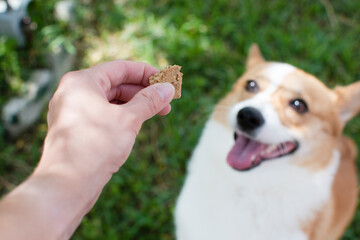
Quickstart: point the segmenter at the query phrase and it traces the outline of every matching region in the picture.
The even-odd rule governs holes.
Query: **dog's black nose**
[[[261,113],[256,109],[252,107],[245,107],[238,112],[237,119],[238,124],[242,131],[251,131],[256,129],[257,128],[258,128],[264,124],[264,119]]]

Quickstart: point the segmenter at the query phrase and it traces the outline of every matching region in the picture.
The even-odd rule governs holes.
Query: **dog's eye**
[[[306,113],[308,111],[308,107],[305,101],[301,99],[294,99],[289,102],[289,105],[297,112],[301,114]]]
[[[245,88],[248,92],[258,92],[259,88],[258,83],[257,85],[256,81],[252,80],[248,80],[246,83]]]

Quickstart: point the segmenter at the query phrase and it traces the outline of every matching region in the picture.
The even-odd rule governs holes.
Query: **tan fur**
[[[283,125],[289,128],[293,128],[298,131],[302,132],[302,136],[308,137],[302,140],[309,142],[312,147],[309,151],[312,152],[311,157],[306,159],[293,159],[293,163],[311,170],[312,171],[317,171],[325,168],[331,160],[332,152],[328,149],[335,149],[336,145],[336,139],[340,134],[341,126],[338,120],[337,113],[332,103],[333,93],[323,84],[313,76],[301,70],[298,70],[288,76],[286,80],[276,94],[277,100],[274,104],[281,121]],[[300,98],[311,104],[308,114],[300,115],[291,109],[287,107],[287,103],[294,98]],[[321,127],[318,132],[314,130]]]
[[[341,153],[342,158],[336,175],[334,180],[331,199],[323,206],[321,210],[316,213],[313,219],[305,223],[303,229],[308,235],[310,240],[336,240],[341,238],[352,218],[356,210],[358,194],[357,179],[355,162],[356,152],[356,148],[352,140],[342,136],[337,146]]]
[[[358,113],[360,112],[360,105],[358,104],[360,101],[360,81],[347,86],[339,86],[334,89],[335,92],[337,97],[335,101],[337,102],[337,106],[340,112],[340,114],[344,116],[343,123],[343,127],[346,122],[352,118]]]
[[[309,106],[309,113],[302,115],[300,115],[290,109],[289,109],[287,117],[282,114],[280,108],[278,112],[284,125],[288,126],[292,125],[296,127],[303,126],[312,130],[315,124],[321,126],[323,131],[331,137],[337,137],[340,133],[340,127],[336,112],[332,103],[333,94],[326,86],[313,76],[300,70],[298,70],[286,77],[286,80],[278,91],[279,91],[278,96],[283,98],[281,102],[283,106],[278,106],[284,109],[289,101],[295,98],[300,98],[311,104]],[[305,120],[306,124],[303,124]]]
[[[246,64],[246,69],[248,70],[252,68],[253,67],[265,62],[265,60],[263,57],[257,44],[252,44],[249,51],[249,55]]]
[[[308,236],[309,240],[327,240],[327,235],[329,226],[331,225],[333,215],[333,210],[334,202],[332,198],[327,202],[326,202],[322,208],[317,212],[315,214],[313,219],[309,221],[309,220],[304,223],[303,227],[304,231]]]
[[[215,107],[212,117],[213,119],[222,125],[227,128],[231,128],[228,122],[228,113],[230,109],[231,105],[235,100],[235,98],[234,94],[229,94],[221,100]]]
[[[303,136],[310,147],[306,159],[293,157],[292,163],[315,172],[323,169],[330,163],[334,149],[339,150],[341,157],[338,170],[334,179],[331,198],[316,212],[312,218],[303,223],[304,232],[308,235],[310,240],[334,240],[340,238],[353,217],[356,207],[358,195],[357,176],[355,162],[357,152],[353,141],[340,135],[346,122],[360,112],[360,81],[346,87],[338,87],[333,90],[329,89],[315,77],[301,70],[297,70],[288,76],[284,82],[272,96],[271,101],[277,112],[283,125],[298,132]],[[230,129],[228,121],[228,113],[231,107],[238,102],[251,97],[251,93],[244,91],[246,80],[255,79],[258,83],[261,91],[269,86],[269,82],[262,73],[268,64],[263,58],[257,45],[252,45],[246,65],[247,71],[235,84],[233,90],[214,108],[213,119]],[[309,103],[309,112],[305,115],[298,114],[288,106],[289,101],[295,98],[301,98]]]
[[[339,141],[339,148],[342,156],[340,165],[333,184],[332,196],[334,200],[334,214],[332,219],[332,223],[328,230],[327,237],[321,239],[337,239],[341,237],[345,230],[347,226],[350,222],[356,210],[358,194],[357,177],[355,162],[355,158],[357,154],[355,145],[351,139],[343,137]]]
[[[245,85],[248,80],[256,79],[260,86],[260,91],[264,91],[269,85],[269,81],[265,78],[260,75],[261,71],[268,65],[263,63],[262,65],[260,61],[260,65],[254,66],[250,69],[240,78],[236,82],[234,86],[232,91],[225,96],[215,107],[213,115],[213,119],[228,128],[230,127],[228,121],[228,112],[233,104],[241,101],[251,97],[253,94],[249,93],[245,91]]]

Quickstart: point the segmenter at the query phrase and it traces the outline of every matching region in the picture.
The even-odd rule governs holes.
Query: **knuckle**
[[[49,101],[48,106],[48,110],[50,110],[54,108],[58,103],[60,100],[61,102],[61,97],[62,93],[61,95],[60,91],[57,90],[53,95]]]
[[[60,80],[59,86],[60,85],[65,85],[71,83],[76,79],[78,78],[80,73],[79,72],[81,71],[71,71],[66,73],[65,73],[61,79]]]
[[[60,80],[60,84],[61,82],[62,84],[67,82],[74,78],[75,72],[73,71],[69,72],[68,72],[64,74]]]
[[[53,105],[53,103],[54,99],[53,101],[54,97],[52,97],[49,101],[48,106],[48,110],[50,110],[51,109]]]

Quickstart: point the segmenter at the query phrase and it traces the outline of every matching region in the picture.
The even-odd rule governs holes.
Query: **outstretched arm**
[[[130,153],[137,135],[143,122],[157,114],[164,115],[170,112],[170,102],[174,93],[173,85],[165,83],[149,86],[148,77],[158,71],[148,64],[126,61],[114,61],[83,70],[67,73],[61,80],[58,88],[49,104],[48,121],[48,130],[41,159],[33,174],[23,183],[11,192],[0,201],[0,239],[68,239],[72,235],[84,216],[92,207],[98,198],[104,186],[115,172],[124,164]]]

